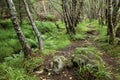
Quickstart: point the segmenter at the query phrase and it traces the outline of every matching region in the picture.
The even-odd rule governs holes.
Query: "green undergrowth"
[[[93,20],[91,23],[92,26],[98,31],[98,35],[96,36],[94,40],[98,41],[103,42],[108,40],[107,33],[107,25],[99,25],[98,21],[97,20]]]
[[[0,66],[0,80],[39,80],[37,77],[32,74],[33,70],[33,69],[36,65],[37,64],[42,61],[42,58],[40,57],[31,57],[27,60],[24,60],[24,56],[22,50],[21,51],[21,46],[18,40],[12,24],[10,20],[6,20],[4,21],[0,21],[0,23],[5,24],[5,26],[0,25],[0,61],[1,65]],[[63,48],[70,44],[70,36],[66,34],[65,25],[62,21],[58,21],[56,22],[59,27],[59,30],[57,27],[54,22],[45,21],[43,22],[36,21],[36,26],[37,24],[38,29],[40,32],[41,33],[44,44],[44,48],[43,53],[48,54],[53,52],[61,48]],[[33,51],[37,51],[38,46],[37,41],[37,39],[34,33],[30,24],[27,20],[24,20],[22,25],[21,26],[22,30],[25,35],[27,41],[31,47],[32,47]],[[85,39],[85,34],[88,29],[87,27],[91,22],[88,21],[90,20],[85,20],[79,23],[77,28],[76,29],[76,35],[75,35],[72,37],[76,40]],[[88,46],[86,51],[91,51],[94,53],[98,53],[98,52],[94,47],[90,46]],[[75,53],[78,53],[81,49],[77,48],[78,52]],[[87,66],[86,67],[87,69]]]
[[[45,22],[36,21],[36,26],[37,24],[38,30],[39,30],[41,34],[43,39],[44,45],[45,50],[57,50],[57,49],[65,47],[65,46],[70,44],[70,39],[68,35],[67,35],[65,30],[65,26],[61,21],[57,21],[57,23],[61,29],[62,30],[58,30],[54,22],[45,21]],[[0,23],[4,24],[8,27],[4,27],[0,28],[0,54],[1,58],[0,56],[0,61],[1,61],[5,60],[3,58],[12,55],[10,54],[19,53],[21,49],[21,46],[18,40],[15,32],[12,24],[10,20],[8,19],[9,20],[1,21],[0,22]],[[33,31],[31,26],[27,20],[23,21],[23,24],[21,28],[22,28],[23,33],[24,33],[28,43],[29,43],[33,50],[33,51],[37,49],[38,45],[37,43],[37,39]],[[7,21],[6,23],[4,22]]]
[[[48,50],[57,50],[57,49],[65,47],[65,46],[70,44],[70,39],[69,35],[66,34],[65,25],[62,21],[58,21],[56,22],[59,27],[59,30],[57,27],[54,22],[46,21],[42,22],[38,21],[36,21],[36,24],[41,34],[43,39],[44,45],[45,50],[43,51]],[[17,36],[15,32],[12,24],[10,20],[11,19],[8,19],[0,21],[0,23],[5,24],[3,25],[6,25],[1,28],[0,29],[0,46],[3,46],[1,47],[0,48],[0,61],[3,61],[3,58],[9,56],[14,53],[19,53],[21,49],[21,46],[17,38]],[[37,43],[37,39],[34,32],[33,32],[32,28],[30,24],[27,20],[23,20],[23,23],[21,28],[22,28],[23,33],[24,33],[28,43],[29,43],[33,50],[34,51],[38,47]],[[84,39],[85,35],[85,31],[87,31],[88,30],[87,25],[89,25],[89,21],[87,20],[85,20],[79,23],[77,28],[76,29],[76,35],[74,35],[74,39],[76,40],[77,39]],[[5,27],[6,26],[8,27]]]
[[[13,54],[12,56],[6,57],[4,62],[1,63],[0,68],[0,80],[38,80],[40,79],[33,75],[32,72],[34,68],[36,65],[37,64],[43,60],[39,57],[34,57],[36,58],[33,57],[26,60],[24,60],[24,56],[23,52],[20,52],[20,54]]]
[[[91,45],[91,46],[84,47],[76,48],[75,52],[76,54],[80,52],[81,51],[85,50],[86,51],[90,51],[94,53],[94,54],[98,54],[99,56],[100,51],[99,53],[99,49],[98,51],[94,46]]]
[[[90,24],[89,20],[85,19],[87,20],[83,20],[81,23],[80,21],[76,28],[76,34],[72,37],[76,40],[78,40],[85,39],[86,35],[85,34],[87,30],[88,32],[88,27],[86,27]]]
[[[24,55],[19,51],[23,51],[21,50],[21,46],[17,38],[16,34],[14,30],[13,25],[9,25],[10,24],[13,24],[9,21],[11,20],[6,20],[9,22],[5,23],[4,23],[7,27],[1,27],[0,30],[0,63],[1,63],[0,68],[0,80],[40,80],[35,76],[34,76],[33,72],[33,68],[39,63],[42,61],[42,58],[38,56],[39,57],[30,57],[29,59],[25,60],[24,59]],[[42,22],[36,21],[36,26],[37,24],[38,29],[41,33],[44,44],[44,48],[43,53],[48,54],[60,48],[62,48],[70,44],[70,39],[68,35],[66,35],[65,26],[61,21],[58,21],[57,23],[61,29],[62,30],[58,30],[55,24],[56,23],[45,21],[46,22]],[[27,41],[32,48],[34,52],[38,50],[37,47],[38,47],[37,42],[36,36],[35,35],[30,24],[25,20],[22,25],[21,27],[23,32],[25,35]],[[8,28],[8,25],[10,26]]]
[[[95,80],[102,80],[110,78],[110,74],[111,73],[107,72],[104,61],[102,59],[100,55],[99,49],[98,51],[94,46],[89,46],[87,47],[83,47],[85,48],[81,47],[77,48],[75,51],[75,57],[76,55],[75,60],[77,62],[78,66],[76,73],[76,76],[77,74],[79,80],[83,80],[87,79],[86,80],[90,79]]]
[[[118,67],[120,66],[120,62],[119,64],[120,60],[120,46],[118,45],[117,44],[117,38],[115,38],[115,41],[113,45],[110,45],[108,42],[107,29],[107,25],[99,25],[97,20],[93,20],[91,24],[95,27],[95,29],[99,31],[98,37],[97,35],[94,39],[96,41],[97,41],[98,46],[103,50],[107,52],[105,53],[111,56],[113,56],[113,58],[117,59],[116,62],[117,65],[115,66]],[[117,68],[114,74],[114,75],[116,78],[116,80],[120,80],[120,75],[119,77],[120,73],[120,71],[119,73],[120,69],[118,68]]]
[[[116,63],[113,64],[116,64],[116,70],[114,71],[114,75],[116,79],[116,80],[120,80],[120,67],[119,69],[120,65],[120,46],[115,44],[113,45],[108,44],[108,42],[100,42],[99,44],[100,48],[106,51],[106,54],[112,56],[115,60]]]
[[[0,31],[0,47],[1,45],[0,50],[0,61],[3,61],[3,58],[7,56],[9,56],[14,53],[18,53],[21,49],[21,46],[16,36],[15,32],[13,28],[9,28],[5,29],[1,28]]]

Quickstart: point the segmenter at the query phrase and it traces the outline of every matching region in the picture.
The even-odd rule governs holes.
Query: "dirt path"
[[[116,67],[116,59],[112,56],[109,55],[104,51],[99,48],[99,44],[98,46],[97,44],[93,39],[100,33],[93,28],[95,27],[88,27],[91,29],[87,32],[86,33],[86,38],[82,40],[74,41],[71,42],[71,44],[64,48],[60,49],[52,55],[48,55],[46,56],[44,61],[43,62],[44,66],[48,69],[52,69],[50,67],[50,63],[53,56],[58,55],[62,55],[68,58],[70,58],[72,55],[75,49],[79,47],[85,47],[91,45],[92,45],[97,48],[98,48],[98,50],[102,53],[102,57],[105,62],[106,62],[107,66],[111,67],[110,68],[110,70],[108,71],[114,72],[114,70]],[[50,73],[45,72],[47,73],[43,73],[39,75],[42,80],[77,80],[77,76],[76,76],[74,71],[76,70],[72,69],[65,68],[59,75],[56,75],[52,76],[48,74]],[[111,80],[116,80],[114,77],[114,75]]]

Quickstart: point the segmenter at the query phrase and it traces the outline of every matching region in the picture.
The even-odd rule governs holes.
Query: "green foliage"
[[[2,62],[3,61],[5,57],[9,56],[13,53],[13,49],[9,47],[4,47],[6,46],[0,48],[0,62]]]
[[[58,34],[58,36],[54,37],[56,38],[50,37],[44,41],[45,45],[46,50],[47,49],[51,49],[54,50],[65,47],[66,45],[70,44],[70,41],[67,35],[62,34]]]
[[[43,42],[44,40],[44,45],[45,49],[55,50],[66,46],[66,45],[70,44],[69,36],[68,35],[64,35],[66,34],[65,31],[65,27],[64,23],[60,22],[62,21],[57,21],[57,24],[60,25],[61,31],[58,31],[58,30],[54,22],[49,22],[45,21],[45,22],[36,21],[37,26],[39,30],[42,34]],[[13,28],[6,28],[8,29],[1,28],[0,31],[0,46],[3,46],[1,47],[0,48],[0,61],[3,61],[3,58],[9,56],[14,53],[18,53],[21,49],[21,46],[17,38],[17,36]],[[36,37],[31,25],[29,24],[27,20],[24,20],[23,23],[22,28],[21,26],[23,33],[24,31],[25,37],[26,37],[28,42],[33,49],[36,49],[38,46]],[[12,24],[10,20],[7,21],[7,22],[11,23],[9,24]],[[1,21],[1,23],[4,22],[5,22],[5,21]],[[11,25],[9,25],[11,26],[13,25]]]
[[[38,80],[38,78],[36,76],[28,74],[27,70],[29,69],[31,69],[31,67],[34,67],[32,66],[36,64],[36,63],[41,61],[41,58],[31,58],[25,61],[27,62],[24,62],[24,55],[22,51],[20,54],[13,54],[12,56],[6,57],[4,62],[2,64],[1,62],[0,69],[0,80]],[[26,70],[27,67],[28,69]]]
[[[42,34],[49,33],[47,34],[52,34],[57,33],[57,29],[54,22],[45,21],[45,22],[36,21],[36,26],[37,24],[39,30]]]
[[[93,66],[94,65],[89,64],[83,65],[84,64],[79,64],[79,65],[78,69],[76,73],[78,77],[79,80],[89,79],[96,80],[102,80],[106,78],[106,79],[110,77],[110,75],[107,71],[106,73],[105,66],[104,68],[102,61],[100,64],[98,61],[99,66],[98,64],[98,68]],[[102,64],[101,65],[101,63],[102,63]]]
[[[15,32],[13,28],[9,28],[11,29],[0,29],[0,38],[1,36],[0,41],[3,41],[10,38],[10,39],[13,38],[14,38],[15,40],[16,36]]]
[[[39,57],[30,57],[28,60],[24,61],[24,57],[23,53],[19,54],[14,54],[12,53],[17,53],[21,50],[21,46],[18,40],[15,32],[13,28],[8,28],[6,29],[0,29],[0,38],[1,36],[0,42],[0,46],[3,46],[1,47],[0,48],[0,60],[3,60],[4,58],[4,62],[0,65],[0,78],[3,79],[10,78],[8,79],[14,80],[18,79],[27,80],[35,80],[36,77],[32,76],[33,69],[38,63],[42,61],[43,60]],[[44,46],[45,50],[43,50],[43,53],[47,54],[52,52],[60,48],[62,48],[70,44],[70,37],[66,34],[65,25],[61,21],[57,21],[58,26],[59,24],[60,30],[56,27],[55,23],[46,21],[44,22],[42,22],[36,21],[37,26],[39,30],[42,34],[42,37],[44,42]],[[100,78],[106,76],[107,72],[106,74],[105,71],[103,67],[103,64],[100,63],[100,61],[97,61],[96,64],[101,66],[98,67],[97,71],[96,73],[96,69],[93,68],[93,65],[89,64],[84,65],[79,64],[79,68],[77,74],[78,72],[79,77],[84,77],[87,75],[83,76],[82,74],[91,73],[91,75],[99,79]],[[38,48],[37,40],[34,33],[32,28],[30,24],[28,24],[28,21],[23,21],[22,30],[24,33],[26,37],[28,42],[33,49],[36,50],[37,46]],[[83,39],[85,38],[85,34],[88,29],[87,26],[91,25],[90,24],[87,19],[84,21],[78,24],[78,28],[77,26],[76,30],[77,31],[75,36],[73,36],[75,40],[76,39]],[[85,49],[86,53],[90,51],[91,52],[96,53],[94,54],[99,54],[98,50],[92,46],[88,46],[87,48],[77,48],[75,52],[76,54]],[[105,31],[101,32],[104,33]],[[101,37],[103,35],[102,33]],[[102,31],[102,28],[101,29]],[[10,56],[11,55],[13,56]]]
[[[3,58],[9,56],[14,53],[18,53],[20,51],[21,47],[20,42],[19,44],[18,40],[14,39],[8,39],[8,41],[6,40],[4,41],[0,41],[0,47],[1,45],[0,50],[0,61],[3,61]]]
[[[42,58],[40,57],[30,57],[29,59],[24,62],[24,67],[27,72],[28,73],[30,74],[34,71],[33,70],[37,64],[41,62],[42,60]]]
[[[116,44],[112,45],[108,44],[110,43],[100,42],[99,44],[101,48],[101,49],[105,50],[107,54],[111,56],[115,59],[116,59],[118,60],[114,60],[117,62],[113,64],[116,64],[116,68],[117,67],[114,72],[116,72],[112,75],[114,75],[116,80],[119,80],[120,79],[120,75],[119,77],[120,73],[119,70],[120,72],[119,66],[120,68],[120,62],[119,64],[120,58],[120,46],[118,45],[114,45]]]
[[[107,26],[102,26],[96,25],[97,30],[99,31],[99,35],[94,39],[98,41],[104,42],[108,40],[107,33]]]
[[[21,46],[19,42],[18,41],[17,37],[13,28],[13,26],[10,19],[4,19],[6,20],[1,20],[0,23],[1,24],[5,26],[5,28],[3,27],[4,28],[0,28],[0,47],[1,45],[0,50],[0,61],[3,61],[5,56],[6,57],[7,57],[14,53],[18,53],[21,48]]]
[[[85,47],[82,48],[80,47],[81,48],[76,48],[75,52],[76,54],[81,53],[82,53],[82,51],[90,52],[90,51],[94,53],[95,54],[99,54],[100,52],[93,46],[89,46]]]
[[[44,41],[44,45],[45,49],[55,50],[61,48],[65,47],[66,45],[70,44],[69,36],[65,33],[65,25],[60,21],[57,22],[57,23],[60,27],[62,30],[60,31],[58,31],[56,26],[55,23],[46,21],[44,22],[42,22],[36,21],[39,31],[42,33],[43,41]]]
[[[77,25],[76,30],[76,35],[73,35],[73,39],[77,40],[84,39],[86,35],[85,34],[88,29],[88,27],[87,27],[89,24],[88,20],[85,20],[81,22]]]
[[[26,73],[24,69],[22,69],[18,68],[20,69],[8,67],[6,71],[7,72],[7,76],[9,80],[38,80],[34,77],[33,77],[26,75]]]
[[[11,56],[5,58],[5,61],[8,67],[9,66],[16,68],[20,68],[23,67],[24,55],[22,52],[19,54],[14,54]]]
[[[116,80],[120,80],[120,74],[118,73],[119,74],[115,74],[115,76]]]
[[[35,39],[27,39],[28,42],[32,48],[37,48],[38,47],[37,42]]]
[[[110,55],[117,57],[119,57],[120,55],[120,46],[115,44],[113,45],[108,44],[110,43],[101,42],[103,43],[99,43],[100,47],[104,50]]]
[[[105,68],[104,63],[101,57],[100,58],[100,53],[95,47],[89,46],[85,48],[77,48],[75,51],[75,56],[79,57],[78,58],[77,64],[78,64],[77,72],[76,73],[79,79],[80,80],[88,79],[97,80],[102,80],[106,78],[109,78],[110,76],[109,72],[107,72],[106,67]]]
[[[13,26],[11,20],[9,19],[2,19],[4,20],[0,19],[0,28],[7,29],[7,28],[11,28]]]

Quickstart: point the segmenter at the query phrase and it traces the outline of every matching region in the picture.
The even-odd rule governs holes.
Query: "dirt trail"
[[[116,59],[112,56],[108,55],[105,51],[101,50],[97,44],[98,43],[93,40],[99,33],[100,32],[96,31],[94,27],[90,26],[90,28],[89,26],[90,30],[86,32],[86,38],[82,40],[72,41],[71,44],[64,48],[58,50],[55,54],[46,56],[44,61],[43,63],[45,66],[46,67],[49,69],[50,69],[50,65],[49,65],[53,56],[58,55],[62,55],[69,58],[69,56],[70,58],[76,48],[79,47],[85,47],[91,45],[92,45],[97,48],[99,49],[102,54],[102,57],[105,62],[106,62],[107,66],[111,67],[110,68],[110,71],[113,72],[115,71],[113,70],[117,67],[115,67],[116,63]],[[72,69],[68,69],[66,68],[58,75],[50,76],[46,73],[38,75],[40,76],[42,80],[77,80],[77,77],[74,72],[76,70]],[[114,77],[114,75],[111,80],[116,80]]]

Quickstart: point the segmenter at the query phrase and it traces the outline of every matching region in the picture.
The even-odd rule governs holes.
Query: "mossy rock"
[[[78,63],[78,62],[84,64],[91,64],[95,66],[98,64],[95,62],[102,61],[102,59],[98,53],[100,52],[97,53],[97,51],[87,48],[77,48],[75,51],[74,58],[73,56],[74,59],[73,60]]]
[[[84,80],[85,77],[88,79],[91,77],[95,79],[92,80],[102,80],[107,77],[108,77],[108,73],[105,68],[103,59],[101,57],[99,51],[95,50],[95,48],[90,48],[86,47],[84,48],[78,48],[75,50],[75,54],[73,56],[72,60],[74,67],[78,68],[77,69],[76,73],[78,76],[79,80]],[[86,76],[85,76],[86,74],[91,74]]]

